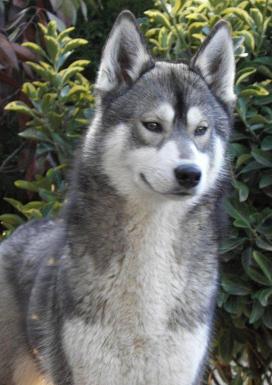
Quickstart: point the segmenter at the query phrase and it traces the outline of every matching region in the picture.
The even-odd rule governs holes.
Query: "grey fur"
[[[194,335],[203,327],[207,328],[205,343],[209,340],[214,310],[218,271],[217,249],[223,215],[221,205],[227,180],[228,164],[226,158],[216,176],[216,181],[193,204],[189,203],[197,194],[176,185],[170,186],[166,193],[147,192],[129,179],[121,182],[133,186],[127,190],[117,183],[118,172],[127,169],[122,163],[131,153],[148,149],[157,154],[169,144],[174,143],[181,161],[192,156],[192,136],[188,128],[188,111],[195,106],[204,111],[210,131],[197,145],[198,151],[209,159],[210,171],[217,167],[216,148],[219,139],[225,152],[232,122],[231,109],[232,101],[225,100],[220,81],[216,77],[220,95],[205,79],[196,63],[214,38],[209,40],[191,65],[154,62],[143,43],[132,15],[125,11],[118,19],[110,36],[119,52],[112,62],[104,64],[112,43],[110,39],[106,46],[97,82],[97,112],[92,127],[84,140],[76,160],[66,204],[59,218],[54,221],[31,222],[19,228],[0,248],[0,385],[25,385],[24,379],[18,381],[18,361],[32,358],[38,371],[48,382],[58,385],[196,385],[200,383],[207,358],[207,346],[197,362],[194,373],[187,373],[186,359],[194,360]],[[171,106],[176,117],[162,136],[150,135],[146,137],[141,124],[142,116],[164,103]],[[106,160],[109,138],[119,135],[121,123],[125,128],[125,140],[120,162],[116,162],[112,174],[107,171]],[[98,330],[103,339],[97,354],[97,362],[93,356],[92,340],[97,342],[92,330]],[[148,279],[153,260],[158,255],[158,271]],[[150,326],[149,310],[154,320],[154,336],[146,332]],[[189,341],[184,342],[184,351],[179,351],[183,335],[192,337],[192,347]],[[165,363],[171,368],[167,374],[159,372]],[[180,363],[180,378],[176,363],[169,358],[172,354]],[[142,63],[136,63],[137,53],[144,52]],[[143,259],[142,246],[152,253]],[[84,339],[89,343],[87,352],[83,351]],[[223,23],[213,32],[227,27]],[[178,190],[186,197],[173,195]],[[170,278],[164,278],[164,268]],[[161,313],[156,313],[153,309],[161,309]],[[164,223],[167,227],[164,240]],[[113,87],[107,83],[110,78]]]

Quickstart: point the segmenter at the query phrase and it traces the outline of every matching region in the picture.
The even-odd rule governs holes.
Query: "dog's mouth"
[[[190,196],[193,195],[189,192],[183,191],[179,189],[168,191],[170,192],[162,192],[158,191],[152,186],[143,173],[140,173],[140,176],[142,180],[149,188],[150,189],[154,192],[161,195],[170,196],[179,196],[183,197],[186,196]]]

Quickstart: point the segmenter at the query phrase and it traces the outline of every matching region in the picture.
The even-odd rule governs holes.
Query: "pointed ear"
[[[138,28],[136,20],[133,14],[128,11],[123,11],[117,18],[104,48],[96,83],[96,89],[99,91],[106,92],[123,85],[127,85],[133,83],[142,73],[150,68],[154,65],[152,58],[149,53],[145,44],[142,36]]]
[[[216,24],[211,33],[204,42],[195,56],[192,60],[191,66],[199,71],[207,83],[216,95],[226,104],[232,107],[236,99],[234,92],[235,64],[233,45],[230,31],[227,21],[221,20]]]

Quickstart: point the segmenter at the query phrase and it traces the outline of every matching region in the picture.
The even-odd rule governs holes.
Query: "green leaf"
[[[259,170],[264,168],[264,166],[263,165],[259,163],[254,160],[254,161],[249,162],[245,167],[244,166],[240,172],[240,174],[241,174],[250,173],[248,172]]]
[[[264,151],[272,150],[272,135],[268,136],[267,136],[262,140],[261,145],[261,149]]]
[[[40,188],[39,190],[39,194],[41,198],[47,202],[54,202],[56,198],[55,193],[47,190],[43,188]]]
[[[41,64],[37,64],[32,62],[26,62],[43,80],[50,81],[54,75],[54,72],[48,68],[46,70]]]
[[[251,85],[244,89],[240,92],[240,96],[264,96],[269,95],[269,92],[265,87],[257,85]]]
[[[182,0],[175,0],[174,7],[173,5],[172,12],[173,16],[177,15],[182,6]]]
[[[46,45],[47,51],[49,55],[49,57],[53,60],[51,61],[55,61],[57,57],[60,52],[60,50],[57,39],[53,37],[49,36],[44,36],[44,38]]]
[[[74,95],[80,93],[80,92],[84,92],[85,94],[86,90],[85,87],[78,85],[76,85],[71,88],[66,96],[67,98],[68,99]]]
[[[222,307],[225,302],[226,302],[229,297],[229,295],[221,290],[220,290],[217,297],[217,303],[220,308]]]
[[[251,312],[249,319],[249,323],[252,324],[256,322],[263,316],[264,312],[264,308],[260,303],[259,301],[254,301]]]
[[[24,189],[29,191],[36,192],[38,191],[37,185],[33,182],[22,180],[18,180],[14,182],[15,186],[18,188]]]
[[[0,221],[4,223],[9,224],[13,226],[17,226],[25,222],[24,221],[20,216],[19,216],[15,214],[4,214],[0,215]]]
[[[46,26],[41,23],[38,23],[38,25],[40,29],[40,30],[44,35],[47,34],[48,29],[47,28]]]
[[[22,91],[30,98],[36,98],[37,96],[37,91],[33,84],[29,82],[25,82],[27,83],[24,83],[22,87]]]
[[[234,183],[234,187],[238,190],[239,194],[239,198],[240,202],[243,202],[247,200],[249,194],[249,190],[248,186],[244,183],[237,180],[234,180],[233,185]]]
[[[232,239],[233,238],[225,239],[223,242],[220,246],[219,250],[220,254],[224,254],[230,251],[235,249],[243,244],[246,240],[246,238],[242,237],[238,237],[240,238],[236,238]]]
[[[245,45],[252,51],[254,51],[255,47],[255,40],[253,34],[246,30],[242,30],[244,31],[239,31],[239,35],[240,33],[244,38]]]
[[[83,68],[81,67],[71,67],[73,68],[68,68],[61,71],[60,72],[61,77],[62,75],[62,79],[63,83],[67,82],[70,78],[78,73],[78,72],[83,71]]]
[[[257,71],[262,74],[268,78],[272,79],[272,72],[267,66],[261,65],[257,67]]]
[[[264,166],[268,167],[272,167],[272,155],[268,154],[265,152],[255,147],[256,148],[253,148],[251,152],[256,161]]]
[[[229,363],[232,359],[232,353],[234,345],[234,339],[231,333],[231,329],[225,329],[222,334],[219,338],[219,353],[222,359],[225,363]]]
[[[234,156],[239,156],[243,154],[248,154],[248,147],[239,143],[231,143],[230,148],[231,152],[233,155]]]
[[[27,220],[36,219],[42,219],[43,217],[42,212],[41,214],[40,210],[36,209],[25,209],[24,211],[24,215],[29,219]]]
[[[46,57],[46,53],[45,52],[38,44],[31,42],[26,42],[22,43],[22,46],[27,48],[31,50],[37,54],[41,56]]]
[[[85,67],[91,63],[91,61],[89,60],[78,60],[74,61],[74,62],[70,64],[69,68],[76,67]]]
[[[225,201],[224,206],[227,212],[230,216],[236,220],[236,223],[237,227],[249,228],[251,227],[250,224],[249,220],[245,217],[246,216],[237,209],[229,202],[231,201]]]
[[[250,14],[251,16],[254,20],[257,26],[258,30],[260,30],[262,34],[263,20],[263,16],[259,9],[257,8],[251,8],[250,10]]]
[[[272,243],[268,243],[268,242],[263,240],[263,239],[260,238],[256,240],[256,243],[258,247],[264,250],[268,251],[272,251]]]
[[[33,116],[33,112],[31,108],[24,103],[20,101],[14,101],[9,103],[5,106],[5,110],[12,111],[14,111],[18,113],[22,113],[31,116]]]
[[[230,7],[222,11],[223,16],[224,15],[233,15],[237,16],[243,21],[251,27],[255,26],[254,25],[254,21],[248,13],[244,10],[240,8],[236,7]]]
[[[62,51],[63,54],[73,50],[83,45],[89,44],[88,43],[88,41],[84,39],[78,38],[77,39],[73,39],[66,44]]]
[[[252,67],[248,67],[242,70],[237,73],[237,79],[236,84],[239,84],[246,79],[251,75],[256,72],[256,68]]]
[[[251,154],[243,154],[241,155],[237,158],[236,165],[237,168],[248,162],[252,157]]]
[[[261,188],[265,188],[272,185],[272,174],[265,174],[261,176],[259,183],[259,187]]]
[[[20,202],[12,198],[5,198],[3,199],[16,209],[20,212],[23,213],[24,209],[24,205]]]
[[[270,306],[270,307],[266,309],[263,317],[263,322],[266,327],[270,329],[272,329],[272,306]]]
[[[253,252],[253,257],[256,262],[265,275],[271,283],[272,286],[272,255],[269,257],[260,252],[256,251]]]
[[[48,23],[47,28],[47,35],[49,35],[49,37],[55,37],[57,34],[57,22],[54,20],[52,20]]]
[[[242,296],[250,294],[252,290],[250,286],[246,283],[241,280],[241,278],[235,275],[231,274],[225,275],[227,274],[223,274],[221,285],[224,290],[229,294],[235,295]]]
[[[46,134],[42,132],[32,128],[29,128],[25,130],[21,132],[20,131],[18,135],[24,138],[29,139],[35,140],[38,141],[50,141]]]
[[[271,285],[270,281],[263,275],[263,273],[252,267],[248,267],[246,271],[247,275],[255,282],[262,285],[269,286]]]
[[[255,292],[253,296],[254,298],[259,300],[260,304],[265,307],[266,306],[267,306],[270,301],[270,300],[272,297],[272,288],[265,288],[267,289],[262,289]]]
[[[243,305],[241,302],[241,298],[237,296],[230,296],[224,305],[224,308],[227,312],[236,316],[241,316],[243,309]]]
[[[61,32],[59,34],[57,37],[58,41],[61,41],[66,37],[72,32],[75,30],[75,27],[72,26],[72,27],[67,28]]]
[[[32,201],[28,203],[24,206],[25,211],[26,210],[28,210],[35,209],[40,210],[44,205],[45,203],[41,201]]]
[[[155,21],[156,24],[164,26],[169,29],[171,29],[171,25],[169,19],[167,15],[157,10],[149,10],[144,12],[144,14],[150,18],[150,19]]]

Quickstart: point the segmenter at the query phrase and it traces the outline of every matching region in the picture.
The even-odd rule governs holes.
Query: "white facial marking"
[[[175,186],[176,182],[174,174],[174,170],[178,165],[180,161],[178,147],[174,141],[168,141],[162,148],[158,150],[155,148],[145,148],[133,150],[129,155],[129,163],[133,165],[137,178],[136,183],[138,183],[148,190],[149,189],[140,178],[140,174],[143,174],[148,182],[155,191],[164,194],[170,193]]]
[[[194,161],[199,167],[201,171],[202,175],[200,183],[197,187],[197,191],[196,196],[192,197],[192,202],[195,203],[199,200],[200,197],[211,189],[214,188],[217,181],[220,175],[224,173],[223,165],[224,163],[224,158],[225,150],[221,139],[217,136],[215,137],[214,152],[213,159],[209,159],[208,155],[198,150],[194,144],[191,144],[192,151],[194,152]]]
[[[128,166],[126,158],[127,150],[128,133],[128,128],[124,124],[120,124],[113,129],[112,133],[108,135],[107,140],[105,141],[103,154],[102,165],[104,171],[109,178],[112,184],[120,194],[135,196],[135,190],[136,186],[133,186],[131,179],[133,178],[132,171]]]
[[[194,106],[190,108],[187,113],[187,122],[188,128],[191,132],[192,131],[201,123],[205,122],[206,120],[202,112],[197,106]]]
[[[138,129],[141,137],[145,143],[150,145],[157,146],[167,134],[167,133],[171,132],[172,125],[175,113],[173,107],[168,103],[161,103],[157,108],[146,113],[142,115],[141,120],[138,125]],[[156,133],[148,130],[143,124],[147,122],[154,122],[159,123],[162,127],[162,132]]]
[[[209,188],[208,174],[210,163],[210,161],[208,155],[198,150],[194,143],[192,142],[190,147],[193,153],[193,156],[191,162],[195,164],[200,168],[201,172],[201,178],[200,182],[196,188],[197,190],[197,195],[202,195],[207,189],[207,185]]]
[[[172,106],[168,103],[163,103],[159,105],[159,107],[143,115],[143,121],[148,120],[152,121],[152,119],[158,120],[164,122],[171,124],[172,123],[174,118],[175,112]]]
[[[175,141],[169,141],[160,149],[145,146],[139,149],[128,149],[127,141],[128,129],[125,125],[119,125],[108,138],[105,144],[105,149],[103,157],[103,168],[110,179],[114,187],[121,193],[133,197],[142,199],[142,191],[152,193],[152,190],[145,183],[142,179],[141,174],[143,174],[155,191],[162,194],[170,192],[175,187],[176,183],[174,174],[174,170],[179,163],[179,152]],[[150,197],[154,199],[153,193]]]
[[[112,133],[108,137],[105,143],[105,148],[103,152],[103,167],[104,171],[111,181],[112,184],[120,194],[142,202],[144,197],[155,202],[158,197],[174,193],[179,191],[180,187],[176,179],[174,170],[179,166],[187,164],[195,164],[201,171],[201,180],[195,189],[196,193],[191,196],[183,197],[183,201],[190,205],[199,201],[200,197],[214,187],[222,170],[224,159],[224,147],[220,138],[215,135],[214,153],[204,153],[197,148],[193,141],[187,144],[190,148],[187,159],[181,158],[180,150],[174,140],[167,141],[161,148],[149,146],[144,146],[137,148],[130,148],[129,141],[129,129],[125,124],[121,124],[114,128]],[[197,110],[192,108],[189,114],[189,120],[191,124],[195,123],[193,117],[201,118],[202,116]]]
[[[219,175],[224,173],[224,167],[223,169],[224,161],[224,157],[225,151],[222,140],[218,137],[216,137],[214,147],[215,145],[215,150],[214,154],[213,165],[209,173],[209,185],[213,187],[215,185]]]

